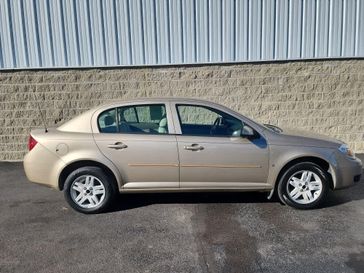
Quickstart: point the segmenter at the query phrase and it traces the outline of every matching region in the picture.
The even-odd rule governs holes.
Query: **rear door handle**
[[[113,144],[109,144],[108,147],[108,148],[112,149],[121,150],[119,149],[124,149],[128,147],[127,145],[121,142],[117,142]]]
[[[204,149],[204,147],[198,144],[190,144],[192,145],[187,146],[189,145],[184,146],[185,151],[186,150],[193,151],[199,151]]]

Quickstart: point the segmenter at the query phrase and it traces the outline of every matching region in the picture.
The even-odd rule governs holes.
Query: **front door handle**
[[[121,150],[119,149],[124,149],[128,147],[127,145],[121,142],[117,142],[113,144],[109,144],[108,147],[108,148],[112,149]]]
[[[192,144],[188,146],[184,146],[185,151],[186,150],[193,151],[199,151],[204,149],[204,147],[198,144]]]

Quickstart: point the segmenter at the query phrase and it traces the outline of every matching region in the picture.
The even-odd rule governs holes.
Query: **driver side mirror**
[[[258,138],[259,136],[259,134],[251,127],[247,125],[243,125],[243,126],[240,132],[240,136],[243,138],[252,139]]]

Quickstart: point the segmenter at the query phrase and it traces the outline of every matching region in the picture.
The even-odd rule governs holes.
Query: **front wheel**
[[[106,210],[112,202],[115,196],[115,190],[109,177],[103,172],[101,168],[95,167],[82,167],[72,172],[67,178],[65,182],[64,192],[65,198],[71,207],[80,212],[85,213],[98,213]]]
[[[302,209],[311,209],[319,206],[325,199],[327,195],[329,187],[329,175],[319,166],[310,162],[303,163],[299,163],[287,169],[281,178],[278,185],[278,195],[281,201],[286,204],[295,208]]]

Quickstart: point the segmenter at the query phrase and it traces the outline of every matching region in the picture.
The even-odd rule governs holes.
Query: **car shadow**
[[[148,206],[155,204],[199,204],[220,203],[224,204],[231,203],[270,203],[281,204],[276,195],[270,200],[267,199],[267,193],[255,192],[181,192],[179,193],[150,193],[128,194],[120,194],[116,199],[113,205],[109,210],[109,212],[113,212],[133,209]],[[360,182],[349,188],[335,191],[330,191],[326,200],[318,209],[328,208],[341,205],[352,201],[364,199],[364,170],[363,173],[363,177]]]
[[[324,208],[332,207],[340,205],[354,201],[363,200],[364,198],[364,181],[362,181],[350,188],[335,191],[331,191],[327,199],[323,204],[321,207]]]
[[[237,203],[235,204],[262,203],[269,203],[282,205],[276,196],[269,200],[267,198],[267,194],[256,192],[236,192],[232,193],[225,192],[219,193],[215,192],[207,193],[196,192],[192,193],[184,192],[186,193],[152,193],[130,194],[122,194],[118,196],[112,206],[107,212],[112,212],[128,210],[144,207],[156,204],[229,204]],[[329,193],[327,200],[319,207],[316,209],[321,209],[338,206],[352,201],[364,199],[364,191],[362,190],[358,191],[354,190],[360,187],[356,185],[351,189],[347,189]]]
[[[353,201],[359,200],[363,200],[364,198],[364,168],[362,171],[361,181],[360,181],[356,183],[351,187],[344,189],[333,191],[330,192],[327,199],[323,204],[322,206],[323,208],[336,206],[347,203]]]
[[[151,193],[129,194],[120,194],[116,199],[113,205],[110,209],[109,212],[128,210],[155,204],[200,204],[219,203],[223,204],[234,203],[260,203],[279,202],[275,200],[267,200],[267,193],[253,192],[182,192],[180,193]]]

